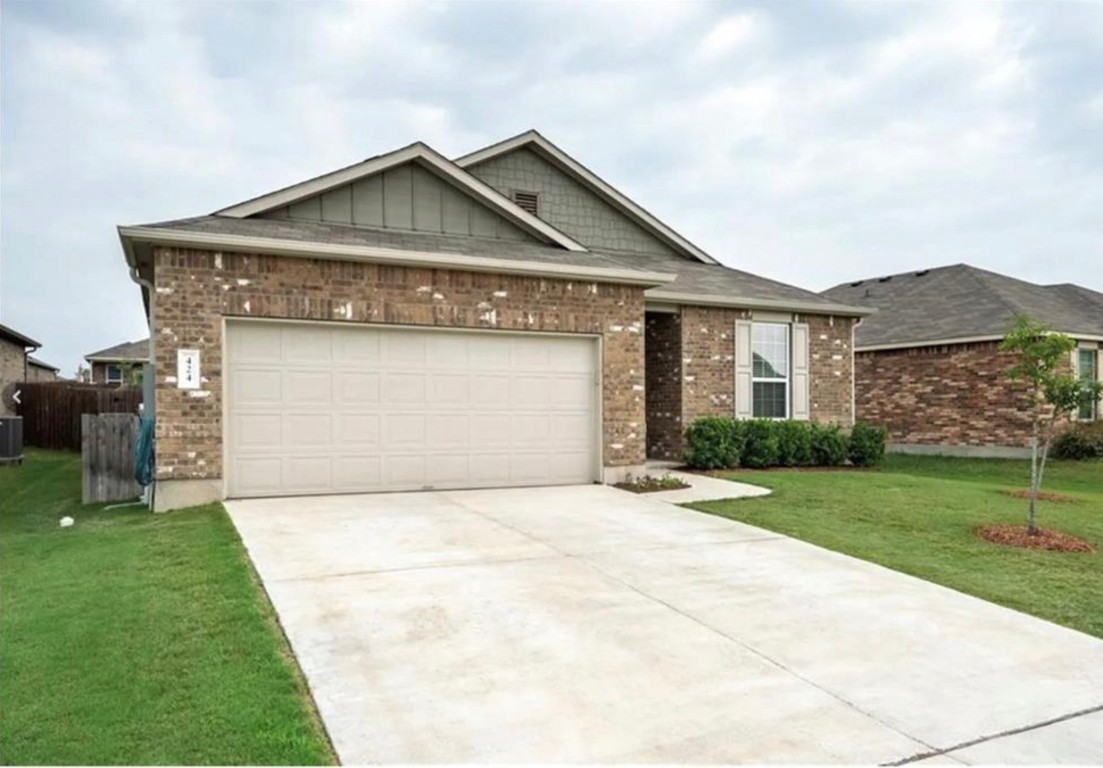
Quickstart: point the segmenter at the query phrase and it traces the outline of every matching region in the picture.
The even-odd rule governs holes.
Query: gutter
[[[831,314],[845,316],[865,317],[877,313],[877,309],[830,303],[818,303],[814,302],[743,297],[714,296],[668,292],[658,289],[645,292],[646,298],[681,304],[756,309],[784,310],[812,314]]]
[[[673,274],[636,270],[466,256],[457,254],[410,251],[369,246],[324,243],[143,227],[117,227],[127,261],[132,268],[136,267],[133,248],[135,243],[223,250],[236,252],[332,259],[417,267],[540,276],[553,278],[587,280],[631,285],[654,286],[672,282],[677,276]]]

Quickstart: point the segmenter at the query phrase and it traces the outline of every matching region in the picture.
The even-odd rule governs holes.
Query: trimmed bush
[[[804,466],[812,464],[812,426],[810,422],[790,420],[775,422],[775,428],[778,444],[778,455],[777,462],[781,467]]]
[[[813,463],[818,466],[838,466],[843,464],[847,458],[849,450],[849,442],[847,437],[837,425],[814,424],[812,426],[812,451]]]
[[[882,427],[876,426],[862,422],[858,422],[853,427],[849,437],[849,459],[853,465],[862,467],[875,465],[880,463],[884,455],[887,430]]]
[[[685,432],[686,446],[684,457],[686,464],[695,469],[709,470],[736,467],[739,463],[742,444],[741,431],[734,419],[726,417],[702,417],[694,420]]]
[[[1051,447],[1051,457],[1061,459],[1084,460],[1098,458],[1103,458],[1103,421],[1075,424],[1056,438]]]
[[[745,441],[740,460],[743,467],[758,469],[778,465],[779,455],[778,422],[765,419],[756,419],[743,422],[742,429],[745,435]]]

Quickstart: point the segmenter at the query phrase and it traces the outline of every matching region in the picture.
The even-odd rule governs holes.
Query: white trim
[[[882,351],[901,349],[918,348],[936,346],[946,346],[993,341],[1002,341],[1004,335],[988,335],[981,336],[950,338],[926,341],[902,342],[883,344],[859,346],[853,348],[855,352]],[[1087,335],[1057,331],[1071,337],[1076,340],[1103,341],[1103,336]]]
[[[645,299],[671,302],[686,305],[729,307],[747,309],[787,310],[807,314],[851,316],[867,316],[873,314],[878,310],[831,303],[818,303],[803,301],[714,296],[669,292],[658,289],[645,292]]]
[[[530,145],[538,149],[540,154],[562,168],[606,201],[676,249],[706,264],[718,264],[716,260],[574,159],[535,130],[531,130],[519,135],[460,157],[454,161],[458,167],[467,168],[516,149]]]
[[[118,227],[129,260],[133,258],[133,242],[277,255],[357,261],[482,272],[533,275],[565,279],[592,280],[625,284],[650,286],[672,282],[677,275],[624,269],[477,257],[455,254],[422,252],[366,246],[296,241],[281,239],[141,227]]]
[[[358,164],[216,211],[214,215],[236,218],[245,218],[288,205],[304,198],[320,194],[333,188],[411,161],[417,161],[456,186],[479,198],[486,204],[527,231],[557,244],[569,250],[586,252],[587,248],[551,225],[521,208],[508,198],[457,166],[425,144],[419,142],[407,147],[375,157]]]

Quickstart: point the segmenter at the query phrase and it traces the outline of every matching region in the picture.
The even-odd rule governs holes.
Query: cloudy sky
[[[114,226],[201,214],[419,139],[454,156],[533,126],[694,241],[730,265],[817,290],[850,279],[962,261],[1040,282],[1074,281],[1103,291],[1103,3],[924,3],[602,4],[457,2],[411,3],[79,2],[3,2],[0,6],[0,163],[0,321],[44,342],[39,356],[71,373],[84,353],[147,334],[138,288],[129,281]]]

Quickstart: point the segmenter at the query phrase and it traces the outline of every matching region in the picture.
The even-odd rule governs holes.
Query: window
[[[752,328],[752,415],[756,418],[786,419],[789,414],[789,326],[785,324],[769,323],[753,323]]]
[[[1096,381],[1098,377],[1097,358],[1097,351],[1093,349],[1086,349],[1080,348],[1078,352],[1078,367],[1080,379],[1086,382]],[[1089,421],[1096,419],[1098,403],[1092,402],[1081,406],[1078,415],[1078,419]]]
[[[122,368],[118,365],[110,364],[106,366],[105,373],[107,383],[121,383],[123,378],[122,373]]]

